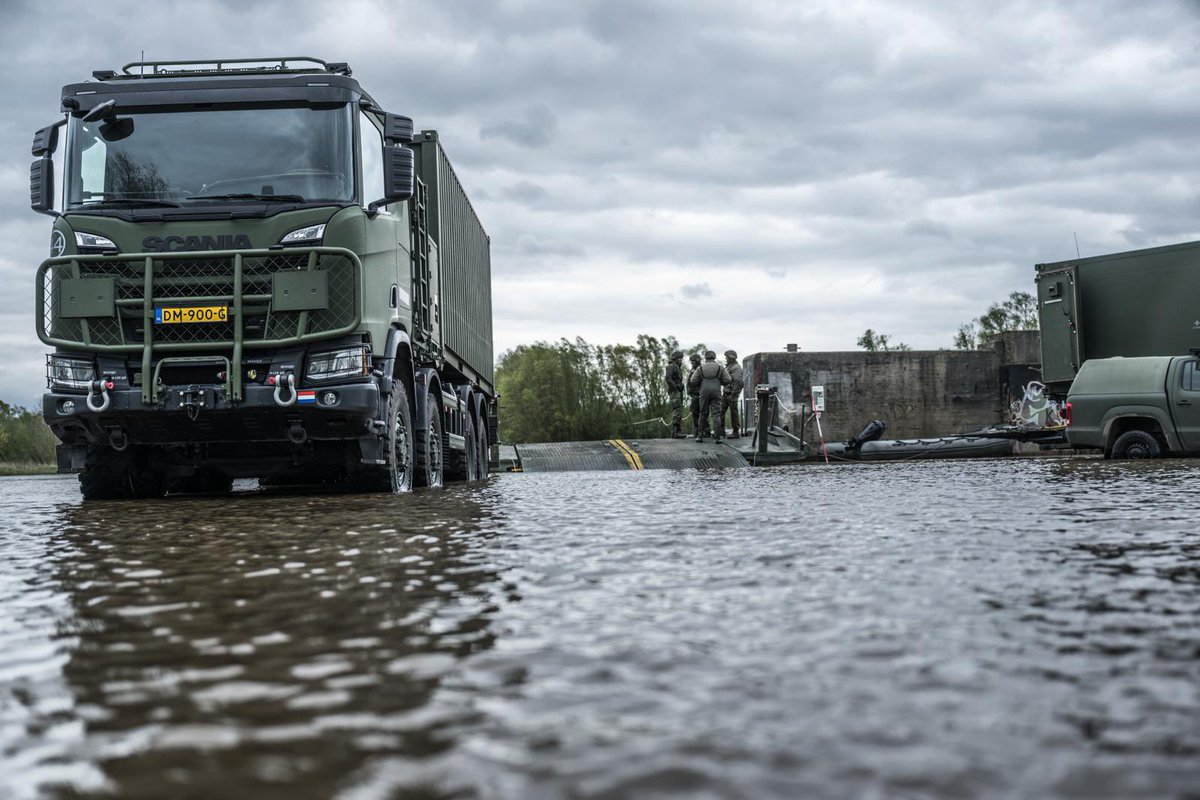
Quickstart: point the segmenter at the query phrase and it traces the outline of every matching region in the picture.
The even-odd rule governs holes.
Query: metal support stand
[[[761,384],[756,386],[755,393],[757,408],[754,438],[752,443],[755,447],[757,454],[765,455],[768,450],[768,433],[770,426],[772,405],[777,390],[775,386]]]

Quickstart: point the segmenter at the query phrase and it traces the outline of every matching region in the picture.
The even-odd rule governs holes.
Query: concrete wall
[[[1037,332],[1022,332],[1000,336],[985,349],[975,351],[825,352],[778,352],[753,354],[744,361],[747,397],[752,398],[756,384],[777,385],[781,402],[799,412],[801,403],[807,404],[811,385],[825,386],[826,408],[821,421],[826,440],[844,440],[857,433],[868,420],[880,418],[888,425],[885,438],[912,438],[965,432],[1008,420],[1009,404],[1022,395],[1023,384],[1039,375]],[[778,420],[794,432],[799,429],[799,417],[785,414]],[[815,441],[815,428],[805,435]]]

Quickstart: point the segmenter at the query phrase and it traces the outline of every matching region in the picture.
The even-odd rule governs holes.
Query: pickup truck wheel
[[[442,487],[444,483],[442,416],[440,408],[431,394],[427,397],[425,406],[429,411],[429,420],[425,430],[416,432],[416,472],[415,477],[417,485],[435,488]]]
[[[1121,434],[1115,441],[1112,451],[1112,457],[1118,459],[1147,459],[1160,457],[1162,450],[1158,441],[1149,433],[1139,430],[1132,430]]]

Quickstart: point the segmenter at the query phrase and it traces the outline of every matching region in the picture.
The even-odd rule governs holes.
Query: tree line
[[[496,368],[496,388],[501,397],[500,434],[501,441],[529,443],[635,437],[648,438],[668,436],[669,409],[664,376],[671,351],[682,349],[674,336],[657,337],[645,334],[637,336],[635,344],[594,345],[580,338],[522,345],[503,353]],[[698,344],[684,352],[704,352],[705,344]]]
[[[0,400],[0,462],[15,463],[55,464],[55,447],[57,440],[43,420],[40,413],[5,403]]]

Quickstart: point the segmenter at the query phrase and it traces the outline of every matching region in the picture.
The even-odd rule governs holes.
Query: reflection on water
[[[494,476],[487,485],[406,496],[243,493],[233,498],[80,505],[72,480],[0,479],[0,503],[11,522],[0,552],[0,796],[247,797],[712,797],[975,796],[1182,797],[1200,783],[1200,553],[1190,500],[1200,461],[1125,465],[1093,460],[1001,460],[730,471]]]

